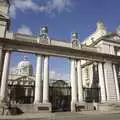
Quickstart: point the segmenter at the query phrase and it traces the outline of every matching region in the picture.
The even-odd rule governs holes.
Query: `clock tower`
[[[10,4],[9,0],[0,0],[0,37],[5,37],[6,32],[9,28],[10,19],[9,16],[9,12]]]

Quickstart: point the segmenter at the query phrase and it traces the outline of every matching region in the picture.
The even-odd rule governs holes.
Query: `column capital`
[[[34,54],[37,56],[45,57],[44,56],[44,55],[37,53]]]
[[[112,61],[108,60],[103,63],[112,63]]]
[[[44,58],[47,57],[51,56],[49,55],[43,55]]]
[[[11,55],[12,50],[4,50],[3,48],[3,53],[9,52]]]
[[[80,59],[76,59],[77,62],[82,60]]]
[[[76,60],[76,58],[72,58],[70,57],[67,59],[72,60]]]

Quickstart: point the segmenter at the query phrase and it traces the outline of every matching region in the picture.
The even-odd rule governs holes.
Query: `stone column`
[[[117,75],[116,68],[115,64],[113,64],[113,68],[114,76],[115,84],[116,88],[117,100],[120,101],[120,95],[119,88]]]
[[[83,102],[83,88],[82,85],[83,87],[82,82],[82,73],[81,64],[81,60],[78,60],[77,63],[77,69],[78,83],[78,101],[79,103]]]
[[[5,53],[3,53],[3,50],[1,45],[0,48],[0,87],[1,85],[1,79],[2,75],[3,65],[4,57]]]
[[[5,56],[4,62],[2,75],[1,84],[0,97],[1,101],[5,102],[6,100],[7,84],[8,76],[9,69],[10,57],[10,51],[6,51]]]
[[[99,78],[99,82],[101,95],[101,102],[105,102],[106,100],[106,93],[105,82],[104,78],[103,65],[102,63],[98,63],[98,68]]]
[[[75,68],[75,60],[71,59],[71,73],[70,78],[71,76],[70,80],[71,78],[71,98],[72,96],[71,101],[71,111],[74,112],[75,110],[75,105],[77,101],[77,87],[76,89],[77,84],[76,81],[77,83],[76,79]]]
[[[42,56],[38,55],[37,54],[37,58],[36,69],[36,75],[35,88],[35,96],[34,103],[36,103],[37,104],[42,102]]]
[[[48,103],[49,101],[49,67],[48,60],[48,56],[45,56],[44,61],[44,71],[43,84],[43,103]]]
[[[106,89],[107,97],[107,101],[112,102],[118,101],[117,100],[116,87],[115,82],[113,68],[112,63],[110,61],[106,61],[108,62],[104,63],[104,69],[105,81]]]

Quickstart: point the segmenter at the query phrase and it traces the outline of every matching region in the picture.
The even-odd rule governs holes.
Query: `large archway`
[[[54,112],[61,111],[68,111],[70,110],[71,96],[71,92],[70,75],[70,63],[69,59],[56,57],[50,57],[50,62],[49,60],[50,64],[49,69],[50,74],[49,79],[50,80],[49,83],[49,100],[52,105],[52,111],[56,111]]]
[[[35,64],[34,58],[35,60],[35,55],[27,53],[16,52],[12,52],[11,56],[9,72],[8,79],[8,95],[10,99],[9,99],[11,104],[32,104],[34,101],[35,85],[35,79],[34,72],[35,66],[34,62]]]

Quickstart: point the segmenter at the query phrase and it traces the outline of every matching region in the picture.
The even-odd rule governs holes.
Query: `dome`
[[[32,65],[28,59],[26,59],[28,58],[24,56],[24,60],[18,63],[16,70],[16,73],[19,75],[26,75],[31,76],[33,73]]]
[[[18,68],[20,68],[32,66],[32,65],[26,56],[24,56],[24,60],[18,63]]]
[[[41,36],[43,34],[48,34],[48,28],[45,26],[41,28],[40,32]]]
[[[104,24],[102,20],[98,20],[97,23],[97,29],[105,29],[105,28]]]
[[[72,39],[78,39],[78,33],[77,32],[73,32],[72,35]]]

